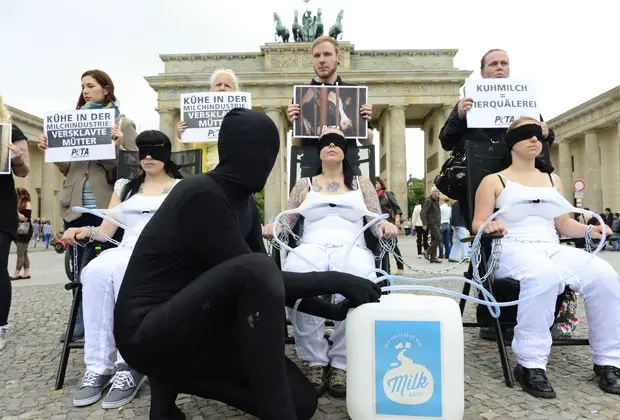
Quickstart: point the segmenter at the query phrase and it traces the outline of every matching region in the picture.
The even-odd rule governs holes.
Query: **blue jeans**
[[[452,234],[451,225],[448,223],[443,223],[440,225],[441,239],[439,250],[439,258],[443,258],[444,256],[448,257],[450,253],[452,246]]]

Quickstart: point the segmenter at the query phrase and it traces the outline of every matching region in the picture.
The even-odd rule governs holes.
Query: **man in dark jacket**
[[[310,85],[325,86],[355,86],[344,82],[337,73],[337,66],[342,62],[337,41],[328,36],[323,36],[316,39],[312,46],[312,56],[313,68],[316,76],[311,80]],[[316,138],[300,138],[294,137],[291,142],[295,146],[308,146],[301,157],[301,178],[314,176],[321,163],[318,154],[315,149]],[[347,159],[356,175],[361,175],[359,168],[359,152],[356,139],[350,138],[347,142]],[[372,145],[373,131],[370,121],[372,117],[372,104],[363,104],[360,110],[361,116],[369,122],[367,139],[359,139],[362,145]],[[297,119],[300,111],[300,104],[290,104],[287,111],[288,120],[292,123]]]
[[[424,230],[428,230],[431,236],[431,241],[428,249],[424,252],[424,256],[432,263],[441,263],[442,261],[437,258],[437,252],[441,237],[440,229],[441,219],[441,212],[439,203],[439,199],[441,194],[437,187],[433,187],[429,196],[425,200],[421,212],[421,217]]]
[[[466,114],[471,109],[473,102],[472,97],[465,97],[457,103],[441,130],[439,137],[444,150],[456,152],[465,150],[465,140],[503,142],[506,128],[468,128]],[[510,67],[508,55],[503,49],[491,49],[481,58],[481,78],[510,78]],[[459,200],[461,211],[469,228],[472,220],[469,210],[467,191],[465,190],[457,197],[451,197]],[[541,122],[543,136],[551,146],[554,140],[554,132],[548,128],[547,123]],[[502,170],[509,165],[510,151],[506,147],[507,159],[503,168],[489,168],[494,172]]]

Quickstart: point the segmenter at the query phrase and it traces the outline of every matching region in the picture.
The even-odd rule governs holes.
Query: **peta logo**
[[[411,342],[400,342],[394,346],[394,350],[397,350],[396,361],[389,365],[393,368],[386,372],[383,379],[383,388],[387,397],[395,403],[409,405],[417,405],[425,403],[431,399],[433,395],[434,385],[433,377],[429,369],[422,365],[415,363],[413,359],[405,355],[411,351]]]

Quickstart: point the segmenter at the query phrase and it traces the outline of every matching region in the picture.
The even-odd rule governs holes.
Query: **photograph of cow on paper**
[[[77,110],[52,112],[44,114],[44,130],[48,140],[48,147],[45,152],[45,163],[116,159],[116,152],[114,143],[112,139],[112,129],[115,123],[115,113],[113,109]]]
[[[467,127],[472,128],[506,128],[519,117],[529,117],[539,120],[540,116],[538,108],[535,85],[530,81],[500,78],[486,78],[482,79],[467,79],[464,88],[464,95],[473,99],[472,107],[467,113]]]
[[[0,124],[0,175],[11,175],[11,164],[9,144],[11,143],[12,128],[10,124]]]
[[[367,138],[368,123],[361,115],[360,110],[362,106],[368,102],[368,91],[366,86],[321,86],[309,85],[307,86],[294,86],[294,103],[300,105],[299,118],[295,120],[293,130],[293,137],[318,138],[325,127],[338,128],[344,132],[346,138]]]
[[[230,110],[236,108],[242,108],[251,109],[251,94],[244,92],[205,92],[201,93],[181,94],[181,121],[187,122],[187,127],[182,136],[181,142],[212,142],[218,140],[219,130],[223,119]]]

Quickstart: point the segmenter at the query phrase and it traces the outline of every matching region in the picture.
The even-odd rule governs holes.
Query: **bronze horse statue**
[[[278,13],[274,12],[273,15],[274,21],[276,24],[275,40],[277,41],[278,36],[283,40],[281,41],[286,43],[289,42],[290,34],[289,30],[283,25],[279,16]]]
[[[329,36],[337,40],[339,35],[341,40],[342,38],[343,29],[342,26],[342,22],[344,11],[345,10],[340,10],[340,11],[337,16],[336,23],[332,25],[329,31]]]

